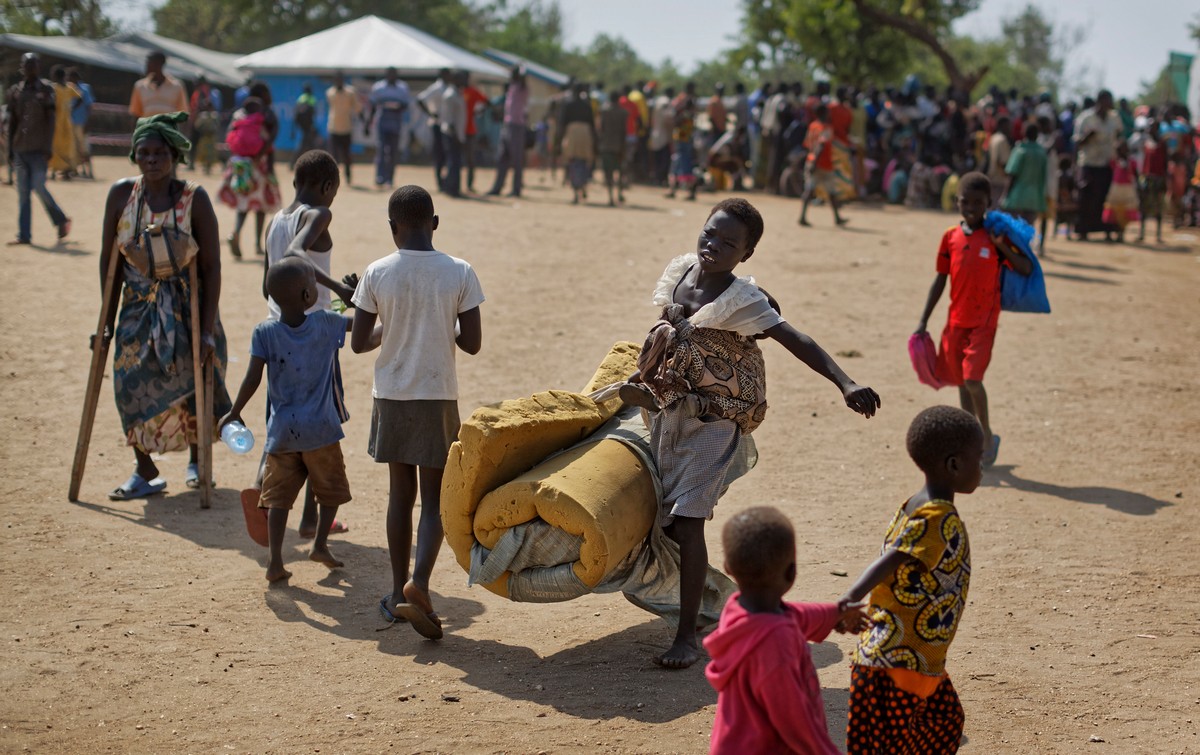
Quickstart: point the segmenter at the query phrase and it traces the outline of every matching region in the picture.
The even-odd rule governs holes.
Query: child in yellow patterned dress
[[[910,456],[925,475],[925,485],[900,507],[888,528],[881,556],[866,569],[842,599],[852,604],[870,593],[870,627],[862,633],[853,655],[846,746],[849,753],[895,752],[932,754],[957,752],[965,721],[961,703],[945,670],[946,656],[966,604],[971,566],[967,533],[954,505],[955,493],[970,494],[982,479],[983,431],[978,421],[967,411],[947,406],[934,406],[919,413],[910,426],[905,443]]]

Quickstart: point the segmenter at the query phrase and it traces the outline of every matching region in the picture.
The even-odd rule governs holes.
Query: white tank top
[[[303,213],[310,208],[306,205],[300,205],[291,214],[285,214],[285,210],[280,210],[273,219],[266,240],[266,254],[271,265],[278,263],[285,255],[288,248],[297,235]],[[332,297],[329,288],[317,283],[317,302],[307,310],[306,314],[322,310],[330,310]],[[331,275],[331,250],[323,252],[308,250],[307,255],[326,275]],[[280,320],[281,312],[277,304],[272,298],[268,297],[267,302],[269,320]]]

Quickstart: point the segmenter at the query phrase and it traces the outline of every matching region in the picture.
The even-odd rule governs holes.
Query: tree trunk
[[[852,0],[857,11],[865,18],[876,23],[891,26],[929,48],[941,62],[953,88],[968,96],[990,69],[988,65],[970,73],[963,72],[952,55],[941,43],[933,29],[906,16],[889,12],[870,4],[868,0]]]

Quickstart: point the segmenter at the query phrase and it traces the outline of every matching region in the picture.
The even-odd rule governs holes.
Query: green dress
[[[1046,195],[1048,159],[1045,149],[1036,142],[1024,140],[1015,145],[1004,171],[1015,179],[1002,203],[1002,208],[1007,210],[1042,213],[1046,211]]]

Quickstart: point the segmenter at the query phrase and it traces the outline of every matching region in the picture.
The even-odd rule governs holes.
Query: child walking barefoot
[[[271,554],[266,576],[270,583],[288,579],[292,574],[283,567],[281,550],[288,514],[302,485],[309,481],[319,507],[318,523],[310,558],[333,569],[343,565],[328,549],[327,538],[339,506],[352,500],[339,441],[344,436],[333,398],[334,355],[343,344],[351,320],[325,310],[305,313],[317,300],[316,279],[310,265],[298,257],[284,259],[271,268],[267,281],[268,290],[281,309],[280,319],[261,322],[252,335],[251,362],[233,407],[217,426],[241,420],[241,411],[259,387],[266,365],[271,411],[267,426],[266,459],[259,506],[268,509],[268,544]]]
[[[841,633],[859,632],[869,626],[862,608],[845,600],[835,604],[791,603],[782,600],[796,579],[795,538],[792,526],[783,514],[771,507],[756,507],[737,513],[722,530],[726,570],[737,582],[739,591],[730,597],[722,612],[719,627],[703,641],[713,660],[704,670],[709,682],[719,693],[710,746],[711,754],[774,753],[792,752],[831,755],[840,752],[828,736],[824,705],[808,642],[822,642],[834,628]]]
[[[652,452],[662,481],[664,509],[660,518],[667,535],[679,544],[681,553],[681,619],[672,647],[656,660],[663,667],[678,669],[693,665],[700,657],[696,625],[708,558],[704,534],[704,522],[710,518],[742,439],[759,425],[766,414],[765,369],[756,336],[773,338],[804,363],[837,386],[849,408],[870,418],[881,405],[877,392],[853,382],[820,346],[786,322],[751,277],[739,278],[733,272],[737,265],[751,257],[764,229],[761,215],[748,201],[738,198],[722,201],[713,208],[697,242],[697,251],[671,260],[654,293],[654,303],[663,307],[661,318],[653,327],[638,361],[638,370],[620,390],[623,401],[647,410]]]
[[[870,627],[861,635],[853,657],[846,745],[849,753],[899,752],[932,755],[957,752],[963,730],[964,712],[945,668],[947,655],[966,605],[971,566],[968,536],[954,504],[955,494],[971,494],[981,482],[984,434],[977,420],[964,410],[938,405],[921,412],[912,422],[906,437],[907,452],[925,476],[925,485],[899,508],[888,528],[881,555],[862,574],[841,601],[854,603],[870,593]]]
[[[355,287],[336,280],[331,275],[332,240],[329,230],[332,219],[331,206],[338,192],[340,180],[337,163],[329,153],[322,150],[310,150],[297,159],[294,171],[295,200],[275,215],[267,229],[263,279],[263,295],[267,298],[268,318],[277,321],[281,315],[280,307],[267,290],[267,280],[271,267],[291,255],[310,262],[317,281],[317,300],[309,307],[308,314],[321,310],[332,311],[332,295],[334,291],[343,302],[350,302]],[[314,493],[311,484],[306,487],[303,508],[298,528],[301,537],[307,539],[315,536],[318,516]],[[343,423],[350,418],[345,406],[340,363],[335,351],[332,384],[334,405]],[[256,504],[258,491],[250,487],[241,494],[248,518],[252,516],[251,504]],[[339,534],[349,531],[342,521],[334,521],[330,534]],[[357,276],[346,276],[350,283],[356,282]]]
[[[354,295],[355,315],[350,346],[357,354],[382,346],[374,370],[374,400],[368,452],[379,463],[388,463],[390,479],[387,531],[393,588],[379,603],[380,612],[388,622],[406,618],[417,632],[430,639],[442,638],[442,626],[429,597],[429,581],[443,538],[440,510],[440,487],[448,451],[459,430],[455,347],[477,355],[482,343],[480,308],[485,296],[470,264],[436,250],[431,239],[439,223],[431,196],[423,188],[409,185],[397,189],[388,200],[388,219],[396,251],[369,265]],[[421,508],[413,570],[409,579],[409,558],[412,547],[412,512],[420,481]],[[377,318],[383,323],[381,341],[371,339]]]

